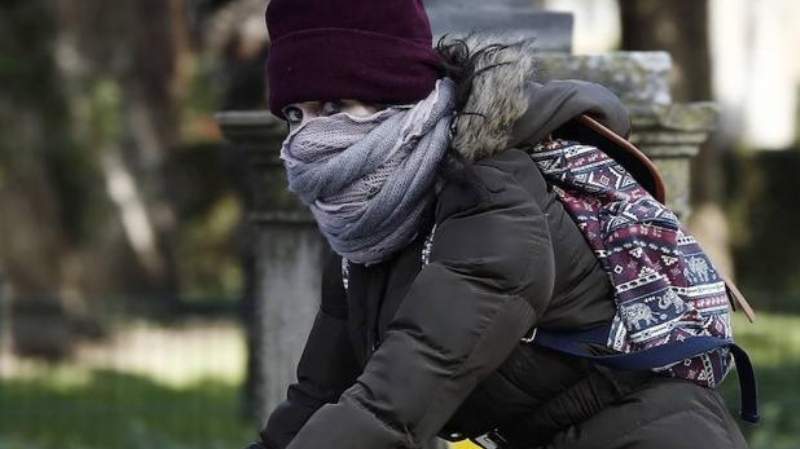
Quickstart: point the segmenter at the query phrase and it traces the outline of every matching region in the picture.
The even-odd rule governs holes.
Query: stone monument
[[[247,380],[246,403],[251,409],[246,412],[261,423],[276,405],[285,398],[286,388],[295,378],[295,370],[316,312],[320,295],[322,240],[310,213],[295,196],[287,190],[287,179],[278,153],[286,131],[286,125],[266,111],[229,111],[218,113],[217,119],[227,140],[246,154],[247,182],[251,191],[251,209],[246,211],[246,219],[252,230],[255,259],[253,294],[248,336],[250,365],[249,375],[255,378]]]

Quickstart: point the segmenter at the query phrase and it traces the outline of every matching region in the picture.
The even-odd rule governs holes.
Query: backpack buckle
[[[534,327],[527,334],[521,338],[521,341],[525,343],[532,343],[535,339],[537,334],[538,328]]]

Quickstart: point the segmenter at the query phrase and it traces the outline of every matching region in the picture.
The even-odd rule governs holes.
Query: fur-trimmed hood
[[[613,93],[598,84],[575,80],[555,80],[544,83],[538,82],[542,77],[537,63],[535,42],[529,40],[508,44],[508,39],[497,35],[477,34],[463,38],[471,54],[476,55],[473,59],[475,77],[471,79],[471,90],[454,126],[455,130],[452,145],[468,160],[473,161],[487,157],[509,148],[527,143],[536,143],[567,123],[583,114],[591,115],[620,136],[627,136],[630,128],[627,110]],[[496,51],[479,51],[488,46],[498,44],[507,44],[506,48]]]
[[[627,109],[611,91],[599,84],[576,80],[554,80],[543,82],[536,59],[536,49],[532,40],[506,44],[509,40],[496,35],[470,35],[463,39],[471,58],[473,76],[468,78],[471,86],[462,85],[462,90],[470,89],[456,117],[452,145],[466,160],[473,161],[494,155],[507,149],[535,144],[552,135],[568,138],[599,147],[629,171],[637,181],[659,201],[664,202],[666,198],[665,184],[654,164],[639,150],[626,140],[631,128]],[[494,45],[495,51],[481,51]]]

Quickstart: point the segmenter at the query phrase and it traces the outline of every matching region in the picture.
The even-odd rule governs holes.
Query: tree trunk
[[[672,0],[667,2],[659,0],[621,0],[620,5],[622,28],[622,46],[624,50],[667,50],[673,57],[672,90],[673,100],[677,102],[708,101],[712,99],[708,4],[707,0]],[[721,177],[719,149],[709,142],[702,147],[698,156],[693,163],[692,176],[692,199],[695,204],[714,202],[719,198],[721,186]]]
[[[12,319],[11,309],[6,280],[5,271],[0,264],[0,379],[7,379],[12,374],[11,365],[13,361],[12,354],[12,337],[13,335],[11,331]]]
[[[97,161],[107,186],[107,194],[116,211],[115,225],[122,227],[135,269],[115,272],[121,278],[117,285],[143,299],[157,299],[156,305],[169,307],[177,304],[180,286],[176,255],[178,224],[177,209],[164,168],[168,155],[180,141],[180,102],[187,84],[188,33],[184,0],[122,0],[115,2],[96,0],[59,0],[62,35],[62,45],[76,55],[79,63],[64,67],[66,80],[71,89],[72,108],[88,126],[74,125],[76,137],[97,152]],[[85,104],[92,105],[86,113]]]
[[[620,0],[620,6],[622,29],[622,46],[623,50],[640,51],[667,50],[672,56],[674,65],[672,91],[675,102],[706,101],[711,98],[711,72],[708,27],[708,6],[706,0],[673,0],[666,2],[662,0]]]
[[[14,298],[14,307],[5,309],[7,313],[15,313],[13,330],[14,348],[20,353],[58,358],[68,354],[70,341],[64,334],[67,328],[63,301],[65,289],[62,263],[73,250],[73,236],[68,232],[70,213],[61,202],[65,192],[60,187],[53,162],[73,155],[65,126],[66,102],[58,81],[52,45],[55,38],[54,12],[47,1],[4,2],[0,8],[0,53],[5,61],[0,66],[0,133],[3,137],[0,143],[0,257]],[[49,325],[37,329],[34,325],[40,312],[47,315]]]

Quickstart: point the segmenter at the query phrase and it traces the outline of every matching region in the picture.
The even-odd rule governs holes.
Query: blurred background
[[[255,438],[259,424],[252,410],[252,356],[259,351],[249,334],[254,276],[253,232],[245,213],[252,198],[246,184],[244,153],[225,143],[213,115],[220,110],[264,110],[266,94],[263,72],[269,42],[263,18],[267,0],[4,0],[0,5],[0,448],[239,448]],[[800,182],[800,147],[797,129],[800,122],[800,2],[792,0],[531,0],[538,8],[574,13],[574,53],[602,53],[620,50],[666,50],[673,56],[672,97],[677,102],[715,101],[720,123],[693,163],[690,225],[723,270],[731,274],[761,315],[753,326],[737,316],[736,333],[759,367],[763,424],[743,427],[754,449],[800,448],[800,325],[800,212],[797,199]],[[724,386],[734,409],[737,395],[731,379]]]

